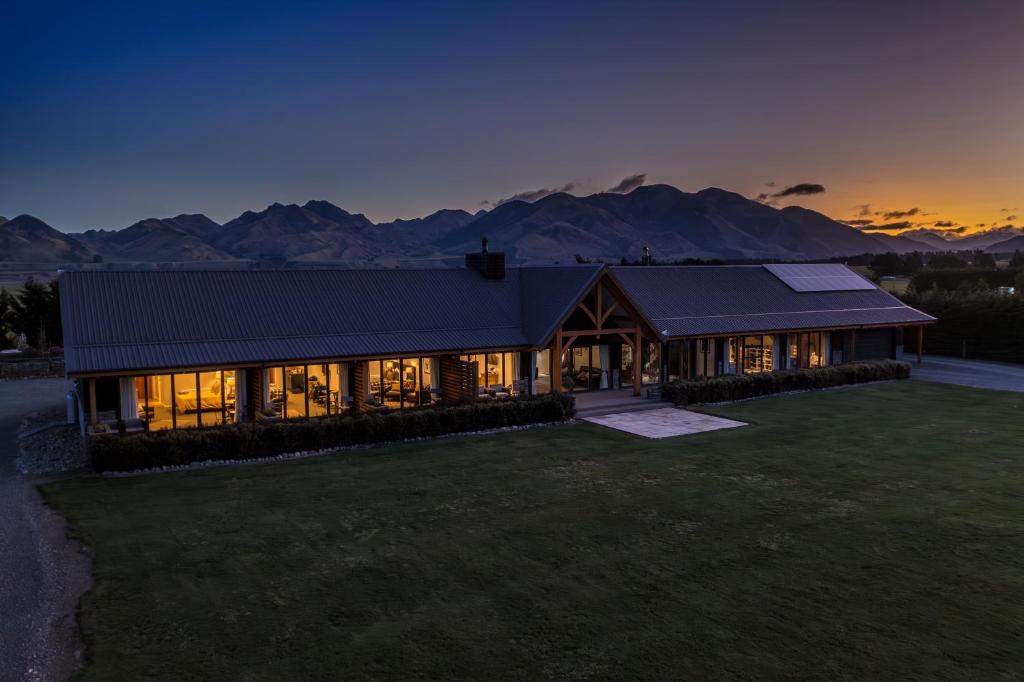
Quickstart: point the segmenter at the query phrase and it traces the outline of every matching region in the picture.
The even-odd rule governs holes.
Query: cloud
[[[978,223],[977,222],[976,227],[985,227],[986,224],[984,223]]]
[[[770,181],[766,183],[765,182],[765,186],[769,188],[775,188],[778,184],[774,181]]]
[[[872,204],[867,203],[865,204],[855,205],[853,208],[858,211],[858,216],[865,217],[871,215],[871,208]]]
[[[873,224],[875,220],[869,219],[849,219],[840,221],[848,225],[854,226],[861,227]]]
[[[905,230],[914,227],[913,223],[908,221],[901,222],[895,222],[866,226],[861,228],[862,230],[869,231]]]
[[[626,194],[643,185],[646,180],[646,173],[638,173],[624,178],[618,183],[604,192],[609,193],[613,193]]]
[[[899,219],[917,215],[921,213],[920,209],[916,207],[906,210],[897,210],[885,212],[876,212],[876,215],[880,215],[886,219]]]
[[[791,186],[771,195],[774,198],[780,198],[797,195],[802,196],[812,195],[826,192],[824,185],[819,184],[809,183],[800,183],[795,185]]]
[[[1010,215],[1006,217],[1006,220],[1010,221],[1014,221],[1017,217],[1016,215]]]
[[[556,193],[567,193],[572,191],[575,187],[574,183],[569,183],[559,188],[543,188],[516,193],[510,197],[497,200],[493,202],[493,206],[499,206],[510,201],[519,200],[517,201],[534,202]]]
[[[769,199],[769,195],[766,193],[761,193],[756,196],[756,200],[761,202],[765,202]]]
[[[953,227],[954,223],[951,221],[940,221],[942,220],[934,222],[934,226],[937,227],[946,228]]]

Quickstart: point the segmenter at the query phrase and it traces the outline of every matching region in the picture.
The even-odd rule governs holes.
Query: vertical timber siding
[[[440,360],[440,376],[442,396],[445,401],[452,402],[475,399],[478,392],[476,362],[463,361],[453,356],[442,356]]]

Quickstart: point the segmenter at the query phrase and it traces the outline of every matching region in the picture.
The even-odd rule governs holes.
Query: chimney
[[[500,280],[505,279],[505,256],[503,252],[489,252],[487,247],[488,241],[484,236],[481,241],[481,251],[477,253],[473,253],[465,254],[465,265],[467,269],[471,269],[480,272],[485,279]]]

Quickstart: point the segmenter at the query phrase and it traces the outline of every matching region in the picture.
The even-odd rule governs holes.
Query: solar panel
[[[876,288],[874,284],[854,272],[843,264],[765,264],[765,268],[792,289],[797,292],[851,291],[860,290],[872,290]]]

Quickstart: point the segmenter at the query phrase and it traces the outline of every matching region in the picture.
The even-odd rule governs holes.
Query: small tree
[[[57,282],[53,281],[48,284],[40,283],[30,277],[25,283],[22,291],[10,299],[10,309],[9,313],[10,325],[14,332],[24,334],[30,347],[40,348],[40,343],[46,344],[63,345],[60,315],[59,292]]]
[[[992,255],[981,251],[975,251],[973,255],[973,265],[976,267],[996,267],[996,261]]]
[[[932,255],[928,260],[927,264],[929,268],[938,269],[942,269],[963,268],[967,267],[966,261],[961,257],[951,253],[938,253]]]
[[[11,295],[5,289],[0,289],[0,349],[10,348],[13,344],[14,334],[10,326],[10,320],[12,305]]]

